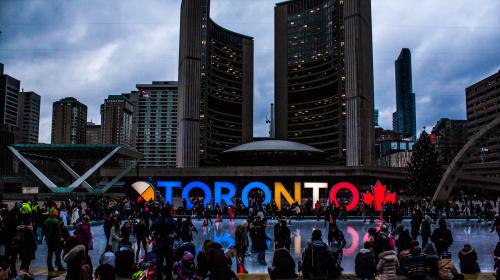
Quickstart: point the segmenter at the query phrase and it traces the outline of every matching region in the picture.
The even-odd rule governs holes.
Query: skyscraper
[[[374,156],[373,93],[372,41],[371,22],[371,0],[336,1],[332,0],[293,0],[277,4],[275,8],[275,90],[276,138],[287,139],[310,145],[323,150],[328,154],[330,163],[353,166],[372,165]]]
[[[175,167],[176,163],[177,113],[178,82],[171,82],[155,81],[150,84],[137,84],[138,92],[132,92],[129,97],[136,105],[134,111],[135,122],[137,127],[136,144],[136,149],[144,155],[144,159],[140,163],[140,167],[151,168],[156,168]]]
[[[38,143],[39,129],[40,111],[40,107],[41,97],[37,93],[30,91],[26,92],[22,91],[19,94],[19,142],[23,143],[32,144]]]
[[[218,164],[220,160],[219,153],[242,143],[251,141],[253,133],[253,38],[230,31],[216,24],[210,17],[210,0],[183,0],[181,6],[179,73],[179,120],[177,146],[177,167],[197,167],[201,165]]]
[[[452,120],[445,118],[441,118],[436,124],[433,128],[432,133],[435,137],[435,141],[434,146],[437,153],[439,157],[439,161],[443,164],[450,164],[453,159],[467,141],[467,120]]]
[[[86,144],[102,144],[101,125],[96,125],[95,123],[91,122],[87,122],[86,127]]]
[[[416,120],[415,97],[412,86],[412,77],[411,54],[410,50],[406,48],[403,48],[398,58],[395,62],[396,95],[396,112],[393,113],[393,127],[394,131],[398,132],[408,137],[412,137],[415,141],[416,137]]]
[[[127,146],[131,146],[132,142],[132,134],[131,136],[132,122],[133,106],[127,97],[123,95],[109,95],[108,97],[101,106],[101,122],[102,144],[118,144]]]
[[[0,63],[0,125],[7,126],[12,129],[15,129],[19,126],[18,121],[19,95],[20,87],[20,81],[4,73],[4,65]]]
[[[51,140],[52,144],[85,144],[86,140],[87,106],[83,104],[73,97],[67,97],[53,103]]]
[[[469,138],[480,131],[485,126],[496,118],[500,116],[500,69],[498,72],[466,88],[467,125],[467,132]],[[474,163],[485,162],[496,162],[500,161],[500,129],[495,130],[497,131],[492,132],[490,137],[482,143],[480,143],[480,147],[471,156],[470,162]]]

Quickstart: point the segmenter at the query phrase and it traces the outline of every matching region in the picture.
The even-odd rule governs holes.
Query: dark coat
[[[478,273],[480,272],[480,268],[478,262],[477,263],[478,258],[477,254],[475,250],[469,247],[470,248],[463,248],[463,249],[459,251],[458,257],[460,261],[460,268],[462,273],[473,274]]]
[[[84,222],[79,222],[76,226],[74,231],[74,235],[79,244],[81,244],[88,248],[92,239],[92,235],[91,231],[90,226],[88,223]]]
[[[280,248],[275,251],[273,258],[272,264],[273,270],[271,268],[269,272],[271,279],[292,279],[297,277],[297,274],[295,272],[295,262],[293,258],[290,254],[288,250],[284,248]]]
[[[265,232],[265,226],[261,223],[256,223],[254,227],[255,236],[254,240],[255,244],[254,248],[258,251],[264,251],[268,249],[267,242],[267,240],[269,240]]]
[[[21,225],[17,227],[17,233],[15,237],[13,242],[17,241],[16,240],[16,236],[20,236],[20,243],[17,247],[14,251],[19,254],[19,258],[22,260],[32,260],[35,258],[35,254],[37,247],[37,242],[36,237],[33,231],[33,226]]]
[[[332,258],[327,245],[321,240],[316,240],[308,244],[302,256],[303,264],[302,268],[304,277],[306,279],[328,279],[329,275],[328,274],[329,269],[335,266],[335,259]]]
[[[355,270],[356,276],[360,278],[364,278],[373,279],[375,276],[377,270],[376,269],[376,263],[375,256],[370,250],[366,249],[361,249],[359,253],[356,255],[355,260]]]

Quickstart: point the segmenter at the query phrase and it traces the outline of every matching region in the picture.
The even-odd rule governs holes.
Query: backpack
[[[322,247],[316,246],[311,245],[311,257],[312,259],[311,264],[310,279],[326,279],[328,276],[328,272],[330,264],[329,265],[328,261],[330,257],[327,251],[326,247]]]
[[[374,260],[374,255],[371,253],[359,253],[359,254],[356,258],[355,266],[355,270],[356,276],[360,277],[361,278],[373,278],[375,271],[373,270],[375,261]]]

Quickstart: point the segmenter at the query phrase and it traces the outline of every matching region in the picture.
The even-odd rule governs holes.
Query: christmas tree
[[[412,156],[407,168],[408,174],[407,182],[408,194],[423,196],[432,196],[434,193],[442,177],[442,167],[438,160],[438,154],[435,152],[434,145],[431,141],[429,134],[428,135],[424,129],[414,146]]]

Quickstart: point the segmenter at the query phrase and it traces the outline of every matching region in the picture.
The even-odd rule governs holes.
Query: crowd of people
[[[41,203],[36,199],[15,203],[12,207],[2,204],[0,208],[0,280],[17,278],[26,279],[31,278],[30,263],[35,257],[38,245],[44,240],[47,246],[46,262],[49,273],[56,270],[63,273],[63,278],[73,280],[104,279],[114,279],[115,275],[135,279],[237,279],[238,273],[247,273],[244,260],[250,255],[255,254],[260,265],[267,266],[271,279],[295,279],[300,272],[305,279],[334,279],[342,275],[343,250],[347,242],[342,231],[337,225],[337,219],[347,219],[345,207],[323,206],[318,202],[313,205],[311,199],[302,205],[296,204],[280,209],[271,204],[262,205],[262,198],[258,196],[250,201],[250,207],[243,207],[239,200],[232,208],[204,205],[199,198],[193,198],[193,211],[187,211],[185,201],[177,208],[158,202],[133,201],[126,198],[119,200],[101,198],[86,202],[87,207],[83,208],[80,201],[69,201],[56,202],[49,199]],[[499,207],[496,201],[472,199],[459,205],[451,201],[446,207],[433,207],[425,201],[403,201],[385,206],[382,213],[375,213],[370,205],[363,205],[360,214],[368,210],[366,217],[373,221],[376,215],[382,220],[380,226],[369,228],[369,238],[355,258],[355,273],[362,279],[394,279],[401,274],[411,279],[460,279],[464,275],[475,275],[480,272],[477,253],[469,243],[458,252],[448,252],[453,240],[453,233],[447,228],[446,217],[452,215],[452,209],[465,207],[467,216],[479,215],[485,219],[492,219],[489,215]],[[212,240],[206,240],[199,253],[193,242],[193,236],[198,230],[192,222],[192,218],[204,219],[203,227],[213,223],[211,215],[215,215],[215,222],[220,222],[227,212],[230,220],[245,214],[246,219],[236,227],[234,234],[235,245],[227,248]],[[294,215],[298,219],[311,213],[324,219],[326,227],[324,233],[319,229],[313,229],[310,241],[303,251],[301,259],[297,262],[290,253],[292,235],[289,226]],[[103,221],[103,229],[106,240],[104,248],[95,248],[90,220]],[[500,270],[500,242],[494,252],[495,269]],[[93,263],[89,253],[92,249],[103,252],[97,264]],[[270,219],[276,220],[273,239],[266,234]],[[274,254],[271,265],[267,264],[265,252],[270,249],[268,243],[274,248]],[[500,239],[500,220],[497,216],[493,223],[492,231],[496,230]],[[403,215],[411,218],[410,228],[405,228],[401,222]],[[458,269],[451,259],[451,253],[457,254],[459,260]],[[439,226],[432,231],[432,225],[436,220]],[[231,269],[236,262],[236,271]]]

